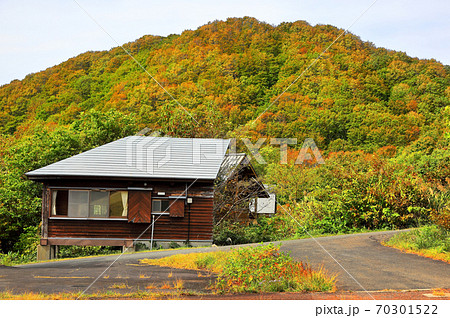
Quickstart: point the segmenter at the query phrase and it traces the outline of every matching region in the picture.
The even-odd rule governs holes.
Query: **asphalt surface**
[[[183,283],[183,290],[209,292],[208,286],[216,277],[206,272],[166,268],[139,264],[139,260],[145,258],[160,258],[179,253],[190,253],[229,249],[231,247],[211,247],[207,248],[148,252],[109,256],[57,261],[8,267],[0,265],[0,291],[9,291],[14,293],[31,292],[41,292],[48,293],[84,291],[88,294],[109,290],[116,292],[127,293],[134,291],[172,291],[177,289],[177,281]],[[384,240],[396,233],[395,231],[382,232],[357,234],[278,242],[282,244],[281,250],[290,252],[291,257],[307,263],[314,268],[324,267],[328,273],[337,276],[337,288],[341,291],[364,291],[425,289],[450,287],[450,264],[403,252],[380,245],[380,241]]]
[[[325,237],[313,239],[290,241],[283,242],[282,250],[289,251],[292,257],[304,261],[317,268],[323,264],[325,269],[330,273],[337,276],[337,290],[363,291],[398,290],[445,288],[450,288],[450,264],[416,255],[402,252],[396,249],[383,246],[380,242],[386,240],[398,231],[381,232]]]

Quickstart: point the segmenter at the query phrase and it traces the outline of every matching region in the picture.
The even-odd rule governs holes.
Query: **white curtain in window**
[[[57,192],[58,192],[57,190],[53,190],[52,193],[52,200],[51,211],[51,215],[56,215],[56,204]]]
[[[122,216],[127,216],[128,204],[127,205],[128,197],[128,192],[126,191],[121,191],[121,196],[122,200],[123,208]]]

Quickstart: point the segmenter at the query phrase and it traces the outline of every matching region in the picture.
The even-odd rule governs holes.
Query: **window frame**
[[[115,189],[112,188],[104,189],[80,188],[56,187],[49,187],[50,192],[49,197],[50,200],[48,218],[51,219],[60,219],[83,220],[107,220],[128,221],[128,194],[129,190],[125,188]],[[87,216],[69,216],[69,199],[71,191],[84,191],[88,192],[87,211]],[[98,216],[100,217],[91,216],[91,192],[107,192],[108,194],[107,216]],[[114,192],[127,192],[126,209],[127,215],[115,216],[110,216],[110,211],[111,193]],[[53,214],[54,210],[53,197],[55,191],[67,191],[67,215],[59,214]],[[56,209],[54,213],[57,213]]]
[[[67,217],[70,218],[74,218],[78,219],[89,218],[90,210],[90,191],[88,190],[75,190],[69,189],[68,192],[68,212]],[[86,205],[87,211],[87,216],[76,216],[70,215],[71,199],[71,193],[76,193],[74,192],[79,192],[77,193],[83,192],[87,192],[87,201]]]
[[[50,205],[49,217],[67,217],[68,215],[68,192],[70,192],[66,189],[55,189],[51,190],[49,195]],[[65,200],[62,202],[64,205],[62,213],[58,214],[57,213],[61,204],[62,203],[58,200],[61,200],[61,194],[64,193]]]
[[[109,219],[113,219],[128,220],[128,212],[129,208],[128,203],[129,191],[125,190],[109,190],[109,200],[108,217]],[[123,215],[123,211],[121,216],[111,216],[111,193],[113,193],[113,192],[117,193],[121,193],[120,194],[122,200],[122,204],[123,204],[123,200],[122,198],[123,196],[121,192],[126,192],[126,205],[125,209],[126,211],[126,215]]]
[[[152,199],[152,207],[151,214],[154,215],[170,215],[170,202],[169,198],[156,198]],[[153,208],[154,203],[159,202],[163,202],[161,201],[167,201],[168,203],[167,209],[163,210],[162,211],[161,203],[160,204],[160,210],[158,211],[154,211]]]
[[[89,190],[89,211],[88,218],[92,219],[103,218],[109,218],[110,212],[110,195],[111,191],[105,190],[107,191],[95,190]],[[92,212],[91,207],[94,207],[96,206],[92,204],[92,196],[94,192],[99,193],[105,193],[109,194],[107,196],[106,215],[97,217],[95,216],[91,216],[92,213],[93,215],[95,211],[95,207],[94,209]]]

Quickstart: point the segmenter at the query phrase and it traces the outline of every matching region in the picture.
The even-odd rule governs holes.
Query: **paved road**
[[[177,279],[183,281],[183,290],[205,291],[215,277],[206,272],[166,268],[157,266],[141,265],[138,259],[153,258],[168,256],[176,251],[165,252],[123,254],[119,259],[118,255],[48,262],[8,267],[0,266],[0,291],[10,291],[14,293],[31,292],[56,293],[63,292],[76,292],[83,291],[87,294],[108,290],[121,293],[126,293],[138,291],[175,291]],[[191,250],[177,252],[187,252]]]
[[[400,290],[413,289],[450,288],[450,265],[440,261],[436,261],[415,255],[402,253],[396,250],[381,245],[380,241],[392,236],[395,231],[382,232],[347,235],[281,242],[283,251],[289,251],[292,257],[306,262],[317,268],[323,265],[330,273],[337,275],[337,286],[339,290],[368,291],[391,289]],[[184,289],[200,291],[204,291],[214,277],[203,272],[163,268],[155,266],[139,266],[139,258],[159,258],[178,253],[189,253],[228,249],[229,247],[212,247],[197,249],[147,252],[122,255],[115,263],[117,256],[109,256],[23,265],[12,267],[0,267],[0,290],[8,290],[16,292],[32,291],[49,293],[54,292],[71,292],[84,290],[99,278],[86,292],[91,293],[101,290],[113,290],[119,292],[127,292],[156,287],[157,290],[170,290],[178,278],[182,280]]]
[[[330,272],[338,275],[337,286],[339,290],[366,290],[371,291],[389,289],[397,290],[443,288],[450,288],[450,265],[442,261],[438,261],[412,254],[403,253],[398,250],[383,246],[379,243],[399,231],[385,231],[387,232],[368,233],[327,237],[312,239],[289,241],[283,242],[282,250],[290,251],[292,257],[305,261],[316,267],[324,264],[326,269]]]

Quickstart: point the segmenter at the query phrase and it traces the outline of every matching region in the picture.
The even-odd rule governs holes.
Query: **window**
[[[87,218],[89,215],[89,191],[79,190],[69,190],[68,201],[68,217],[82,217]]]
[[[109,192],[94,191],[90,191],[90,200],[89,213],[89,217],[93,217],[102,218],[108,217],[109,207]]]
[[[68,191],[66,190],[53,190],[52,193],[51,214],[53,216],[67,216],[68,214]]]
[[[161,213],[168,212],[169,206],[169,200],[153,200],[152,203],[152,213]]]
[[[53,189],[51,195],[51,216],[56,217],[61,216],[75,218],[126,218],[128,214],[128,191],[107,191],[85,190],[59,190]]]
[[[109,204],[109,216],[112,217],[127,217],[128,213],[128,192],[126,191],[111,191],[110,193]]]

